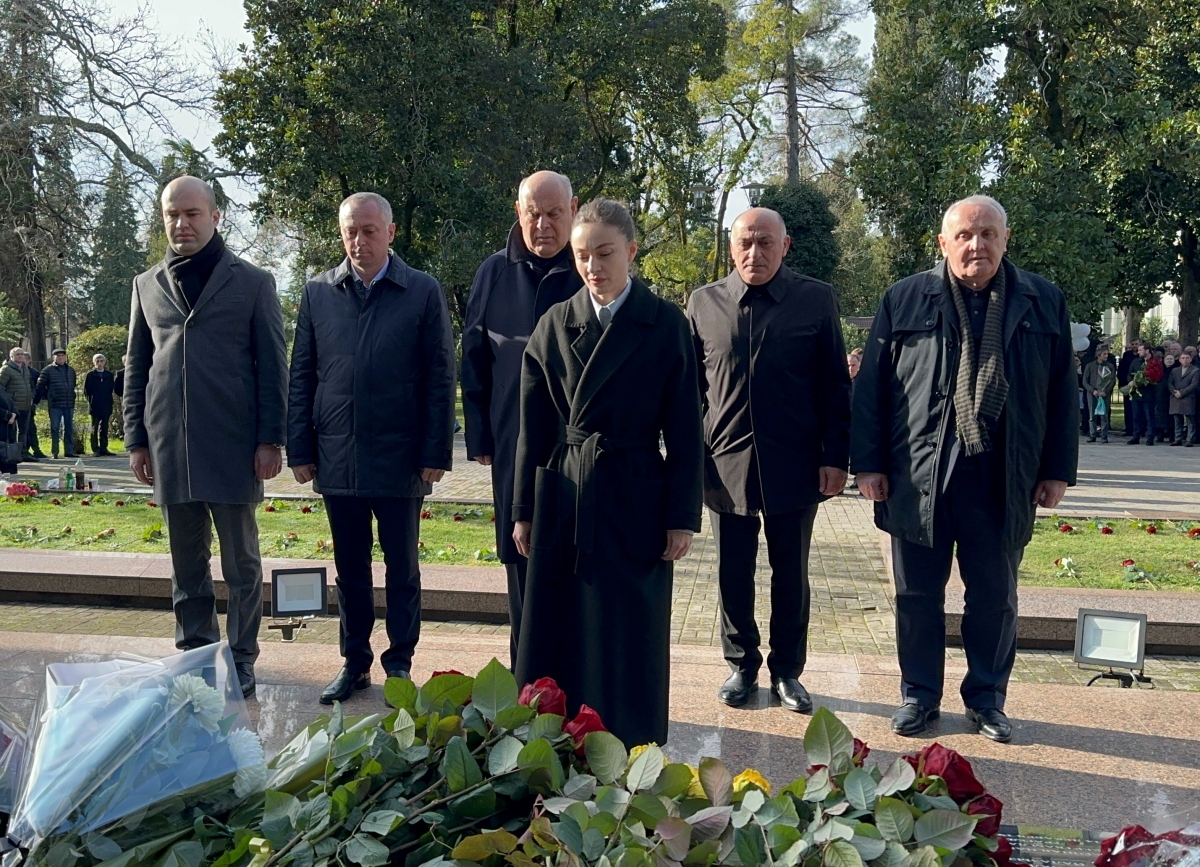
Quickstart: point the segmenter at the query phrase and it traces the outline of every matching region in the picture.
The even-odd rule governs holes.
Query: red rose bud
[[[312,507],[306,505],[301,507],[301,514],[308,514],[312,513]]]
[[[1003,806],[1002,802],[990,794],[984,793],[973,800],[968,804],[966,810],[969,815],[981,816],[975,828],[975,833],[987,837],[995,837],[999,831]]]
[[[1115,532],[1111,527],[1105,526],[1100,529],[1100,533],[1103,535],[1111,535]]]
[[[156,503],[152,501],[148,501],[146,506],[153,508],[157,508],[157,504]]]
[[[584,704],[580,708],[578,713],[574,719],[564,725],[564,730],[579,745],[576,751],[582,754],[584,738],[588,733],[598,731],[607,731],[599,715],[595,710]]]
[[[1157,534],[1157,527],[1154,525],[1149,525],[1146,529],[1147,534]]]
[[[1072,532],[1074,528],[1068,524],[1062,524],[1059,528],[1061,533],[1068,533]]]
[[[420,517],[422,519],[428,519],[432,518],[432,512],[427,510],[421,512]]]
[[[90,501],[85,499],[80,501],[80,505],[83,506],[91,506]]]
[[[1054,561],[1054,565],[1059,566],[1063,565],[1062,564],[1062,558],[1058,558]]]
[[[125,506],[125,502],[121,500],[119,500],[115,502],[115,506],[120,507],[121,507]]]
[[[462,675],[463,673],[457,670],[452,669],[450,670],[438,671],[434,671],[431,676],[431,679],[443,675]]]
[[[276,511],[276,507],[272,505],[267,505],[263,508],[265,512],[274,512]]]
[[[553,679],[548,677],[543,677],[530,684],[526,684],[522,689],[518,698],[519,704],[526,706],[533,706],[536,699],[537,705],[536,709],[540,713],[548,713],[566,717],[566,698],[565,694]]]
[[[1135,561],[1132,559],[1126,559],[1122,561],[1122,566],[1129,567],[1135,565]]]
[[[869,755],[871,751],[868,745],[857,738],[853,738],[853,747],[852,758],[853,764],[859,767],[863,766],[864,762]]]
[[[905,757],[921,776],[939,776],[946,784],[949,796],[960,804],[985,793],[984,788],[975,777],[970,763],[955,751],[946,748],[939,743],[935,743],[923,749],[914,757]]]
[[[453,516],[453,520],[456,522],[460,522],[464,520],[463,515],[456,513]]]
[[[1200,527],[1192,527],[1187,534],[1190,538],[1194,538],[1200,535]]]
[[[56,498],[55,498],[51,500],[51,504],[55,506],[60,506],[62,505],[60,500]]]

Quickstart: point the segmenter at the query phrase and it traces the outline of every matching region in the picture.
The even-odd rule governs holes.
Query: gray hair
[[[107,361],[106,356],[101,353],[94,354],[92,359],[93,363],[99,360],[103,360]]]
[[[561,187],[568,201],[575,197],[570,179],[564,174],[547,170],[542,170],[532,174],[521,180],[518,191],[518,198],[522,198],[534,181],[555,180]]]
[[[961,207],[974,205],[990,207],[1000,216],[1003,228],[1007,228],[1007,215],[1005,209],[995,198],[982,194],[977,194],[953,202],[944,212],[941,231],[943,235],[949,234],[949,220],[953,213]]]
[[[24,352],[23,347],[19,346],[15,346],[10,349],[9,356],[10,360],[14,360],[18,357],[23,356]]]
[[[381,211],[385,224],[391,224],[393,220],[392,207],[386,198],[374,192],[357,192],[348,196],[339,205],[339,216],[344,211],[369,202],[375,204]]]

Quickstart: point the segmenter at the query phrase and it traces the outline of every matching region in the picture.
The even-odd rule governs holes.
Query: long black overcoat
[[[533,522],[530,559],[516,671],[519,683],[552,676],[566,690],[572,714],[583,703],[597,710],[609,729],[629,745],[667,740],[672,563],[662,560],[668,529],[700,530],[703,447],[696,364],[688,326],[681,311],[636,280],[607,330],[601,330],[586,288],[551,309],[537,325],[524,356],[521,390],[521,430],[518,448],[513,520]]]
[[[889,484],[888,500],[874,505],[876,526],[892,535],[928,547],[934,543],[936,502],[945,486],[946,451],[952,444],[950,427],[961,340],[958,318],[943,262],[934,268],[903,280],[887,289],[875,316],[855,388],[851,440],[851,471],[885,473]],[[1003,415],[1006,496],[1002,543],[1008,551],[1025,547],[1031,537],[1035,515],[1032,496],[1039,480],[1076,482],[1079,416],[1077,382],[1066,300],[1060,289],[1042,277],[1018,268],[1005,258],[1007,296],[1004,323],[1004,365],[1009,387]]]
[[[544,273],[537,270],[517,224],[512,228],[506,248],[488,257],[476,273],[468,301],[462,340],[462,391],[467,459],[490,455],[493,459],[491,471],[496,521],[497,554],[502,563],[515,563],[520,559],[512,538],[511,506],[513,499],[516,450],[520,427],[520,388],[522,355],[536,324],[552,305],[569,299],[583,283],[573,266],[569,246]]]
[[[115,381],[113,372],[106,370],[102,371],[93,369],[85,377],[85,385],[84,390],[89,406],[89,415],[97,417],[103,417],[111,415],[114,403],[113,398]]]

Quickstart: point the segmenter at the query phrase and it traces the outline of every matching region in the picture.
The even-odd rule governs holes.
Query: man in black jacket
[[[429,275],[411,268],[389,249],[396,230],[389,202],[375,193],[355,193],[342,202],[339,212],[340,233],[347,256],[339,266],[306,283],[298,314],[291,366],[288,414],[288,462],[298,483],[310,482],[324,498],[334,545],[341,627],[339,644],[345,665],[319,698],[325,704],[346,700],[354,691],[368,687],[374,655],[369,642],[375,618],[372,572],[373,515],[386,564],[386,623],[390,646],[380,659],[388,676],[408,678],[420,630],[421,592],[417,546],[422,499],[451,467],[455,381],[455,358],[447,303],[440,285]]]
[[[38,378],[37,396],[48,401],[51,423],[52,457],[57,458],[59,454],[59,440],[61,431],[64,457],[74,458],[74,432],[73,419],[76,396],[77,375],[75,369],[68,364],[66,351],[60,348],[53,351],[53,363],[42,370]]]
[[[90,433],[91,447],[94,454],[98,456],[109,456],[108,445],[108,424],[113,410],[114,376],[112,372],[106,369],[106,357],[98,352],[93,358],[94,369],[86,375],[84,387],[85,396],[88,402],[91,424]]]
[[[731,250],[736,270],[725,279],[696,290],[689,299],[688,314],[699,363],[706,438],[705,504],[709,507],[717,547],[724,655],[733,672],[717,694],[722,703],[742,706],[757,687],[757,673],[762,661],[759,630],[754,618],[754,579],[760,527],[765,526],[768,555],[772,567],[769,671],[772,687],[785,708],[799,712],[811,711],[812,701],[798,678],[805,667],[810,606],[808,557],[818,504],[842,491],[847,477],[850,417],[850,382],[836,298],[832,286],[792,272],[782,262],[791,244],[782,218],[774,211],[757,207],[739,216],[732,227]]]
[[[887,290],[875,318],[855,390],[850,463],[862,494],[875,502],[876,525],[891,535],[903,704],[892,718],[892,731],[905,736],[920,734],[939,713],[943,687],[945,648],[944,592],[955,552],[967,593],[962,632],[969,671],[960,688],[969,723],[991,740],[1008,742],[1012,728],[1002,709],[1016,650],[1018,566],[1031,535],[1037,505],[1053,509],[1076,479],[1078,395],[1067,305],[1060,289],[1042,278],[1020,269],[1004,258],[1009,232],[1003,207],[987,196],[973,196],[953,204],[945,214],[939,241],[945,260],[935,268],[900,281]]]
[[[1128,384],[1134,372],[1131,368],[1140,358],[1141,340],[1134,338],[1122,354],[1117,366],[1117,382],[1118,388],[1122,388]],[[1124,418],[1124,432],[1131,437],[1134,429],[1134,414],[1131,400],[1126,398],[1124,403],[1125,407]]]
[[[29,413],[28,432],[28,437],[25,443],[26,452],[31,453],[34,459],[45,459],[46,455],[41,449],[37,430],[36,413],[40,399],[36,392],[36,386],[41,372],[33,364],[33,358],[29,351],[24,351],[24,362],[28,370],[30,381],[34,387],[34,399]]]
[[[511,228],[506,248],[490,256],[477,271],[468,301],[463,335],[462,389],[467,457],[491,468],[498,556],[507,571],[511,635],[509,652],[515,668],[528,561],[517,550],[512,537],[512,510],[516,450],[519,433],[519,393],[523,351],[539,319],[554,304],[569,299],[583,284],[574,267],[568,242],[578,203],[566,176],[542,170],[521,181],[516,207],[518,222]]]

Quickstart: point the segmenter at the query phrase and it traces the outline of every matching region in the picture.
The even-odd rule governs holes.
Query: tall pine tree
[[[101,214],[94,230],[92,249],[93,279],[93,325],[115,324],[122,325],[128,323],[132,281],[134,276],[145,268],[146,255],[138,241],[136,219],[132,184],[120,156],[115,159],[107,180]]]

